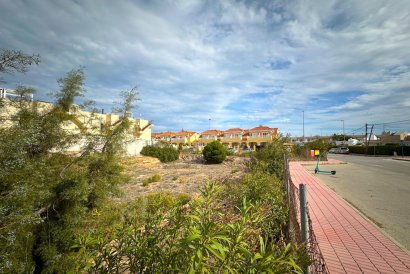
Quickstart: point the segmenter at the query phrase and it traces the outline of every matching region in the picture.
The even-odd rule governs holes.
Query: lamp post
[[[305,133],[304,128],[304,111],[302,111],[303,123],[303,131],[302,142],[304,142]]]
[[[344,120],[339,120],[342,122],[343,134],[343,146],[345,143],[345,135],[344,124]]]
[[[209,128],[210,130],[211,119],[210,117],[209,120]]]

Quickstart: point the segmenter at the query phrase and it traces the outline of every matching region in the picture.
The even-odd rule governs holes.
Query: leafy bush
[[[78,254],[79,271],[94,273],[117,273],[121,272],[140,273],[247,273],[302,273],[300,266],[306,265],[307,261],[303,252],[288,244],[277,245],[271,236],[270,227],[281,227],[269,222],[273,220],[266,217],[272,212],[269,202],[265,202],[260,199],[253,203],[245,197],[233,203],[221,198],[231,191],[210,181],[206,186],[201,189],[201,198],[190,200],[186,197],[175,197],[163,194],[151,195],[138,199],[115,228],[108,232],[94,231],[79,237],[73,248],[81,250]],[[260,227],[266,228],[264,232]],[[235,190],[241,193],[240,189]]]
[[[205,160],[209,163],[213,164],[217,164],[221,163],[225,160],[227,153],[225,147],[218,141],[212,141],[205,146],[203,150],[203,155]]]
[[[179,157],[179,152],[175,148],[168,144],[160,143],[160,144],[152,146],[146,146],[142,149],[141,154],[145,156],[149,156],[157,158],[162,162],[169,162],[177,160]]]
[[[350,146],[349,149],[349,153],[360,154],[365,154],[366,152],[366,147],[364,146]]]
[[[250,163],[250,167],[253,171],[259,169],[270,174],[275,176],[275,177],[280,179],[283,177],[284,167],[284,156],[290,154],[284,145],[286,139],[278,138],[268,144],[262,148],[253,153],[251,159]]]
[[[402,155],[402,148],[403,152],[406,156],[410,155],[410,147],[406,146],[403,147],[403,149],[400,145],[394,144],[388,144],[384,145],[374,146],[369,146],[367,151],[368,155],[393,155],[395,151],[398,155]],[[366,154],[366,146],[353,146],[349,147],[349,153],[362,154]]]

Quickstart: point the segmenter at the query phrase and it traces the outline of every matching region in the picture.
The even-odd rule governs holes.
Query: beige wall
[[[63,128],[71,133],[77,134],[85,131],[92,134],[101,134],[102,125],[114,126],[120,119],[119,115],[110,113],[106,114],[96,113],[80,110],[77,106],[73,106],[69,113],[73,115],[73,119],[69,121],[64,122],[62,126]],[[152,126],[149,120],[141,119],[136,119],[130,118],[132,125],[129,134],[130,139],[129,143],[131,143],[135,140],[140,140],[145,141],[133,144],[130,149],[134,155],[135,151],[139,151],[142,144],[151,141],[151,134]],[[1,99],[2,105],[0,108],[0,127],[8,127],[12,125],[13,121],[11,120],[12,116],[16,114],[18,110],[18,102],[7,99]],[[26,103],[38,109],[41,114],[51,110],[53,106],[51,103],[34,101]],[[70,151],[75,150],[80,150],[83,144],[78,144],[69,149]]]

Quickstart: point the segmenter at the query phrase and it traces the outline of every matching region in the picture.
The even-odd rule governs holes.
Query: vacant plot
[[[158,159],[144,156],[128,158],[124,159],[123,164],[125,166],[126,172],[131,178],[130,182],[122,187],[124,195],[121,199],[126,201],[134,199],[136,197],[150,193],[168,192],[173,193],[189,193],[195,195],[200,187],[208,180],[220,181],[231,180],[238,181],[244,176],[246,168],[245,164],[248,158],[233,156],[228,156],[226,160],[221,164],[211,165],[204,162],[201,155],[182,155],[179,160],[169,163],[161,163]]]

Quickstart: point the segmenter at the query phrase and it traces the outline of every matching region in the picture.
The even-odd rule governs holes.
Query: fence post
[[[301,217],[300,215],[301,225],[301,239],[303,243],[305,243],[307,248],[308,248],[309,230],[308,220],[307,211],[307,188],[305,184],[299,184],[299,189],[300,211]],[[304,274],[309,274],[309,270],[307,266],[304,270]]]

